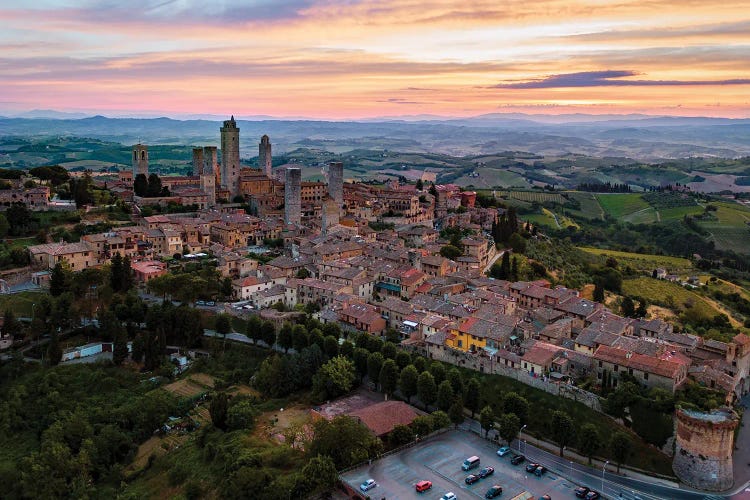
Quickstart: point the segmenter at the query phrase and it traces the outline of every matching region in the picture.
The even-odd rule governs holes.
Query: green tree
[[[10,226],[10,225],[7,218],[2,214],[0,214],[0,238],[5,238],[8,234]]]
[[[638,307],[635,312],[635,317],[640,318],[647,318],[648,314],[648,305],[649,305],[647,300],[643,298],[641,298],[640,300],[639,298],[639,303]]]
[[[635,306],[633,300],[627,296],[622,299],[621,308],[621,312],[622,316],[626,317],[631,318],[635,316]]]
[[[494,263],[490,270],[490,276],[497,279],[507,280],[510,279],[511,266],[510,259],[510,252],[505,251],[502,256],[500,264]]]
[[[396,356],[395,360],[400,370],[402,370],[411,363],[411,356],[407,351],[399,350]]]
[[[248,318],[246,330],[246,334],[249,338],[253,340],[253,343],[257,343],[258,340],[261,340],[261,322],[260,318],[256,315],[252,315]]]
[[[11,309],[6,309],[4,313],[3,320],[2,330],[3,334],[8,335],[12,337],[16,337],[20,335],[21,331],[21,326],[20,322],[16,319],[15,315]]]
[[[209,411],[213,425],[218,428],[223,430],[227,430],[228,406],[228,399],[226,394],[222,392],[218,392],[212,398],[209,407]]]
[[[270,347],[273,347],[276,341],[276,331],[274,326],[272,322],[268,321],[263,321],[261,325],[261,340]]]
[[[422,179],[418,179],[415,186],[416,190],[421,191],[422,191],[424,187]]]
[[[283,348],[285,353],[288,352],[289,348],[293,347],[293,332],[292,325],[288,322],[283,324],[278,333],[277,340],[278,344]]]
[[[558,442],[560,456],[563,457],[563,450],[573,439],[575,435],[575,427],[573,422],[569,415],[563,411],[554,411],[551,416],[550,425],[551,434],[554,440]]]
[[[521,254],[526,253],[526,241],[520,234],[516,232],[511,235],[508,241],[508,246],[512,249],[514,253]]]
[[[490,430],[494,429],[495,421],[495,416],[494,412],[490,406],[486,406],[480,411],[479,420],[481,428],[485,431],[485,437],[487,437]]]
[[[378,387],[379,381],[379,377],[384,361],[383,355],[379,352],[375,352],[368,355],[367,368],[368,377],[371,383]]]
[[[119,366],[127,359],[128,353],[127,340],[127,336],[125,331],[122,327],[118,327],[116,332],[114,336],[113,349],[113,361],[115,365]]]
[[[350,391],[353,387],[356,376],[353,362],[344,356],[336,356],[321,366],[317,373],[313,377],[313,393],[316,400],[322,401],[333,399]]]
[[[503,399],[503,409],[505,413],[512,413],[516,415],[522,423],[527,422],[529,407],[528,401],[523,397],[514,392],[508,392]]]
[[[410,364],[401,371],[399,382],[399,388],[402,396],[407,398],[407,402],[411,403],[411,397],[417,394],[417,385],[419,374],[415,366]]]
[[[301,352],[303,349],[309,345],[309,337],[307,329],[304,325],[295,325],[292,329],[292,346],[297,352]]]
[[[234,398],[231,405],[228,409],[226,419],[227,428],[231,430],[248,430],[254,428],[255,419],[258,413],[253,404],[253,401],[247,398],[242,398],[238,401],[234,401],[239,398]]]
[[[312,494],[332,490],[336,485],[338,481],[338,474],[335,463],[331,457],[323,455],[317,455],[309,460],[302,470],[302,475],[308,483],[308,491],[305,493]]]
[[[417,383],[417,393],[425,408],[426,409],[435,402],[437,395],[437,388],[433,375],[426,371],[419,375]]]
[[[440,410],[436,410],[431,414],[431,418],[433,423],[432,428],[436,430],[448,427],[451,423],[450,417],[444,412]]]
[[[448,411],[448,413],[451,423],[453,423],[456,428],[463,423],[465,419],[464,412],[464,408],[463,401],[459,397],[455,397]]]
[[[382,451],[382,443],[361,423],[349,416],[338,416],[330,421],[322,418],[314,424],[314,435],[308,450],[309,456],[330,456],[338,470],[364,461]]]
[[[632,450],[632,442],[629,436],[623,432],[616,432],[612,437],[610,441],[610,450],[617,464],[617,472],[619,475],[621,464],[627,460]]]
[[[47,363],[51,366],[55,366],[59,364],[62,358],[62,350],[60,346],[57,331],[53,329],[50,341],[47,350]]]
[[[385,342],[381,348],[381,352],[385,359],[390,359],[395,360],[398,350],[394,344],[390,342]]]
[[[519,434],[521,427],[520,419],[514,413],[503,413],[498,419],[498,431],[502,439],[504,439],[508,444],[509,447],[512,442]]]
[[[464,391],[464,384],[462,376],[457,368],[453,367],[448,372],[446,378],[450,383],[452,388],[455,395],[463,397]]]
[[[70,272],[62,262],[58,262],[53,269],[50,276],[50,294],[54,297],[59,296],[69,290],[71,278],[70,277]]]
[[[324,336],[323,346],[323,350],[328,357],[330,358],[338,355],[339,349],[338,337],[335,337],[331,335]]]
[[[399,379],[399,372],[398,367],[393,359],[386,359],[383,364],[378,378],[383,392],[387,395],[392,395],[398,385]]]
[[[437,404],[438,408],[442,411],[448,411],[453,403],[455,396],[450,381],[446,380],[440,383],[438,387],[437,400]]]
[[[388,440],[392,445],[397,446],[403,445],[411,442],[414,438],[414,434],[413,430],[409,427],[404,425],[396,425],[393,429],[388,436]]]
[[[119,292],[123,290],[123,261],[122,257],[119,252],[114,254],[111,260],[110,271],[110,286],[114,292]]]
[[[438,385],[444,381],[446,377],[446,370],[444,365],[440,362],[434,361],[430,366],[429,370],[433,377],[435,381]]]
[[[592,463],[592,456],[598,451],[602,444],[599,434],[595,425],[590,423],[587,423],[580,426],[578,439],[579,451],[588,458],[589,467]]]
[[[415,418],[410,425],[412,429],[417,437],[422,436],[426,436],[432,432],[433,428],[433,423],[432,418],[428,415],[422,415]]]
[[[146,197],[148,194],[148,180],[144,174],[137,174],[134,180],[134,184],[133,189],[136,196],[142,197]]]
[[[368,358],[370,353],[365,349],[360,347],[355,347],[353,355],[353,359],[355,366],[357,375],[358,375],[361,383],[363,378],[368,372],[367,364],[368,362]]]
[[[605,296],[604,289],[600,281],[596,281],[593,293],[593,300],[597,302],[602,303],[604,302]]]
[[[471,417],[473,420],[475,413],[479,410],[480,402],[480,383],[475,377],[471,377],[468,382],[466,386],[466,392],[464,402],[466,406],[471,412]]]
[[[440,255],[444,257],[449,259],[454,260],[462,255],[462,250],[454,245],[444,245],[440,250]]]

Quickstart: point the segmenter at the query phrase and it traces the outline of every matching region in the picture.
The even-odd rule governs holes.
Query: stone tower
[[[299,225],[301,222],[302,209],[301,204],[301,170],[298,168],[287,168],[285,172],[284,203],[285,211],[285,223]]]
[[[239,174],[240,166],[239,143],[239,134],[240,130],[237,126],[233,116],[230,119],[223,122],[223,127],[220,128],[221,140],[221,152],[222,156],[221,167],[221,185],[228,189],[232,198],[239,193]]]
[[[330,162],[328,166],[328,192],[332,199],[335,200],[340,208],[343,202],[343,162]]]
[[[148,157],[148,147],[139,143],[139,144],[133,146],[133,180],[137,175],[142,174],[148,177],[148,166],[149,162]]]
[[[215,185],[221,185],[221,180],[219,168],[218,163],[218,156],[217,147],[213,146],[207,146],[203,148],[203,153],[204,163],[203,170],[206,174],[213,173],[215,178]]]
[[[328,196],[326,196],[322,204],[322,230],[323,234],[328,234],[329,228],[339,224],[339,211],[340,207],[335,200]]]
[[[723,491],[732,487],[734,481],[732,455],[733,451],[734,431],[739,423],[738,415],[729,408],[720,408],[707,413],[680,409],[676,410],[677,426],[675,454],[673,461],[673,469],[677,477],[686,484],[697,489],[711,491]]]
[[[203,192],[207,195],[207,205],[210,207],[214,207],[216,204],[216,181],[215,174],[210,171],[205,171],[199,175],[200,181],[200,187]]]
[[[272,176],[272,147],[268,135],[263,135],[259,144],[259,167],[270,179]]]
[[[193,148],[192,153],[193,176],[198,176],[202,174],[204,169],[204,150],[201,146],[197,148]]]

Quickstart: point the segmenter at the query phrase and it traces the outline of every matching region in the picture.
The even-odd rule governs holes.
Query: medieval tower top
[[[237,195],[239,191],[239,175],[240,165],[239,142],[239,134],[240,130],[237,126],[232,114],[231,119],[223,122],[223,127],[220,128],[221,138],[221,184],[230,191],[230,195],[233,197]]]
[[[264,172],[267,177],[272,178],[272,147],[268,135],[262,135],[259,145],[259,168]]]
[[[133,146],[132,150],[133,180],[137,175],[142,174],[146,177],[148,177],[148,166],[149,162],[148,155],[148,146],[139,143]]]

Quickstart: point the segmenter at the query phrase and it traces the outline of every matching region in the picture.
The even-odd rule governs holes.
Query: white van
[[[480,462],[480,458],[477,456],[473,456],[468,458],[463,462],[462,466],[462,470],[466,471],[470,470],[479,466]]]

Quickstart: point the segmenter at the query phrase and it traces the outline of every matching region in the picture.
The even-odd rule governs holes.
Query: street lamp
[[[570,473],[572,479],[572,473],[573,463],[572,461],[568,462],[570,463]]]
[[[605,461],[602,471],[602,494],[604,494],[604,476],[606,468],[607,464],[608,466],[609,461]]]
[[[521,441],[520,437],[523,430],[524,429],[528,426],[527,425],[523,425],[519,431],[518,434],[518,445],[519,453],[521,453]]]

